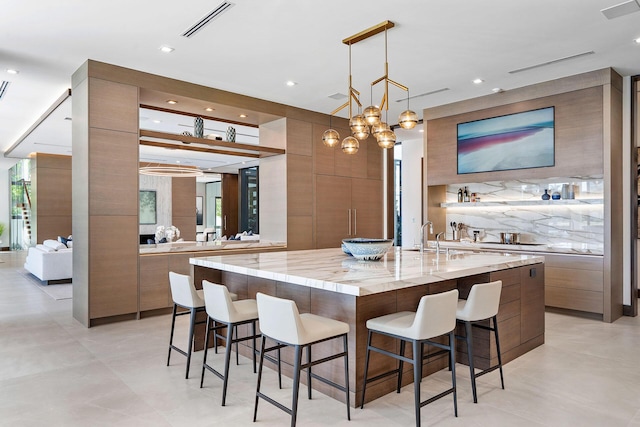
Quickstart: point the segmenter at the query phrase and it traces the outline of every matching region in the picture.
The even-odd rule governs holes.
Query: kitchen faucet
[[[440,253],[439,248],[439,243],[440,239],[445,233],[446,232],[441,232],[437,234],[436,235],[436,253],[438,254]]]
[[[429,226],[429,230],[430,234],[433,234],[433,224],[431,221],[427,221],[421,226],[420,235],[421,239],[420,244],[420,254],[424,254],[425,241],[424,236],[424,229],[428,224]]]

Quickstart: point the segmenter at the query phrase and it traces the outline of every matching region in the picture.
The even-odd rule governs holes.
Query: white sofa
[[[25,261],[24,268],[39,279],[46,282],[57,281],[66,281],[70,282],[72,277],[72,248],[61,247],[57,249],[43,244],[40,244],[35,247],[30,247]]]

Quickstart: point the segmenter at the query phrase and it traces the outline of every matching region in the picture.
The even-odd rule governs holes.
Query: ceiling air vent
[[[636,0],[631,0],[600,10],[606,18],[610,20],[629,14],[640,11],[640,6]]]
[[[2,81],[2,82],[0,85],[0,100],[2,99],[5,94],[10,82],[6,81]]]
[[[450,90],[451,89],[444,87],[446,88],[443,88],[424,93],[412,96],[411,96],[407,99],[411,100],[416,98],[420,98],[420,97],[432,95]],[[406,96],[405,98],[398,99],[394,102],[398,102],[398,103],[407,101],[407,100]]]
[[[514,70],[508,71],[508,73],[513,74],[545,66],[565,61],[575,59],[580,57],[585,56],[591,55],[595,53],[594,51],[585,52],[565,57],[549,61],[518,69]]]
[[[229,2],[224,2],[219,5],[213,10],[185,31],[182,35],[183,36],[188,38],[193,36],[205,26],[224,12],[235,5]]]

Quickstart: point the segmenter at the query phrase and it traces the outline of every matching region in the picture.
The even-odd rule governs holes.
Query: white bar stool
[[[238,354],[237,343],[253,339],[253,372],[256,373],[256,340],[260,335],[256,333],[256,323],[258,319],[257,301],[253,299],[246,299],[232,302],[232,295],[226,287],[203,280],[202,284],[204,293],[205,308],[208,316],[205,343],[209,344],[209,332],[214,330],[214,340],[220,338],[225,339],[225,359],[224,374],[222,374],[206,363],[209,345],[205,345],[200,387],[202,388],[204,379],[205,369],[210,371],[223,380],[222,406],[225,406],[228,381],[231,348],[232,344],[236,343],[236,354]],[[250,336],[238,338],[237,333],[237,326],[250,323],[252,327],[252,332]],[[217,334],[218,330],[226,327],[227,331],[226,336]],[[233,337],[235,331],[237,337]]]
[[[170,285],[173,302],[173,309],[170,338],[167,362],[167,366],[169,366],[171,353],[172,349],[187,357],[186,372],[185,378],[188,378],[192,351],[193,347],[193,339],[195,324],[204,322],[196,322],[196,312],[203,311],[205,305],[202,291],[196,290],[189,275],[184,275],[173,272],[169,272]],[[190,321],[189,336],[188,340],[189,346],[187,352],[173,345],[173,340],[176,316],[186,315],[190,313]],[[186,308],[188,311],[177,313],[177,307]]]
[[[502,284],[501,280],[492,282],[473,285],[469,293],[467,300],[459,300],[456,315],[457,320],[464,323],[465,329],[465,336],[456,336],[456,338],[466,341],[474,403],[477,403],[477,399],[476,378],[493,371],[499,368],[502,389],[504,389],[504,383],[498,329],[497,315],[499,307]],[[493,331],[495,336],[498,364],[493,366],[475,374],[473,355],[473,344],[472,327]],[[490,321],[487,325],[476,323],[490,319],[493,321],[493,328]]]
[[[414,397],[416,426],[420,426],[420,408],[449,394],[453,394],[454,413],[457,418],[457,400],[455,370],[455,341],[454,332],[456,324],[456,307],[458,296],[457,290],[430,295],[426,295],[421,298],[416,312],[403,311],[367,320],[368,335],[361,409],[363,408],[367,383],[398,373],[397,393],[401,393],[403,365],[406,361],[414,365]],[[452,377],[452,387],[429,399],[421,402],[420,393],[420,385],[422,378],[422,365],[425,358],[441,354],[441,351],[424,357],[424,344],[435,346],[448,353]],[[369,364],[370,351],[374,351],[394,358],[400,361],[397,369],[381,374],[368,380],[367,376]],[[398,354],[376,347],[371,344],[373,333],[389,336],[400,340],[400,353]],[[406,341],[412,342],[413,359],[404,356]],[[449,344],[447,345],[430,340],[445,334],[449,334]]]
[[[296,425],[300,375],[302,370],[307,369],[307,376],[308,398],[311,399],[311,379],[315,378],[344,392],[346,396],[347,417],[350,421],[350,408],[348,364],[348,339],[349,325],[343,322],[308,313],[300,314],[294,301],[257,293],[257,302],[262,340],[253,421],[256,421],[259,397],[291,415],[291,427]],[[266,395],[260,391],[264,357],[266,353],[283,348],[289,346],[295,347],[294,375],[293,382],[292,407],[288,408]],[[345,387],[312,373],[312,366],[332,360],[344,356]],[[343,338],[344,351],[315,361],[311,361],[311,345],[336,338]],[[277,342],[275,346],[267,348],[265,344],[267,338]],[[307,362],[302,364],[302,351],[307,348]]]
[[[196,322],[196,312],[205,310],[205,306],[203,290],[196,290],[189,275],[184,275],[173,272],[169,272],[170,287],[173,301],[173,307],[171,327],[169,347],[168,351],[167,366],[169,366],[171,353],[172,349],[187,357],[186,373],[185,378],[188,379],[191,358],[194,342],[193,338],[194,334],[195,325],[204,323],[204,321]],[[187,352],[173,345],[173,340],[176,316],[190,314],[190,321],[189,336],[188,340],[189,346]],[[189,310],[180,313],[176,312],[178,307]],[[237,295],[232,293],[230,298],[237,299]]]

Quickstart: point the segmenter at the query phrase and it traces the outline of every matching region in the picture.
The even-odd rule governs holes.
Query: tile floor
[[[86,329],[72,319],[71,300],[54,300],[18,273],[23,263],[24,253],[0,253],[0,266],[0,426],[280,426],[289,424],[289,416],[261,401],[257,423],[252,423],[255,378],[248,360],[241,358],[241,366],[231,366],[231,380],[226,408],[220,406],[221,382],[211,374],[206,376],[204,389],[198,388],[202,351],[195,354],[189,381],[184,379],[184,358],[176,354],[170,367],[165,366],[170,316],[162,316]],[[479,404],[472,403],[467,369],[459,364],[459,417],[454,419],[451,399],[445,398],[422,409],[423,425],[456,426],[640,426],[640,318],[625,317],[612,324],[558,314],[546,313],[546,344],[505,366],[505,390],[500,389],[498,373],[479,378]],[[319,393],[310,402],[301,393],[298,426],[413,426],[413,389],[411,384],[399,394],[392,393],[366,405],[364,410],[352,409],[352,422],[347,422],[344,405]],[[447,370],[431,375],[422,385],[423,396],[446,388],[449,378]],[[285,389],[275,394],[288,403],[291,382],[284,380]],[[265,387],[273,390],[276,375],[267,370]],[[177,326],[180,342],[186,341],[186,324]]]

